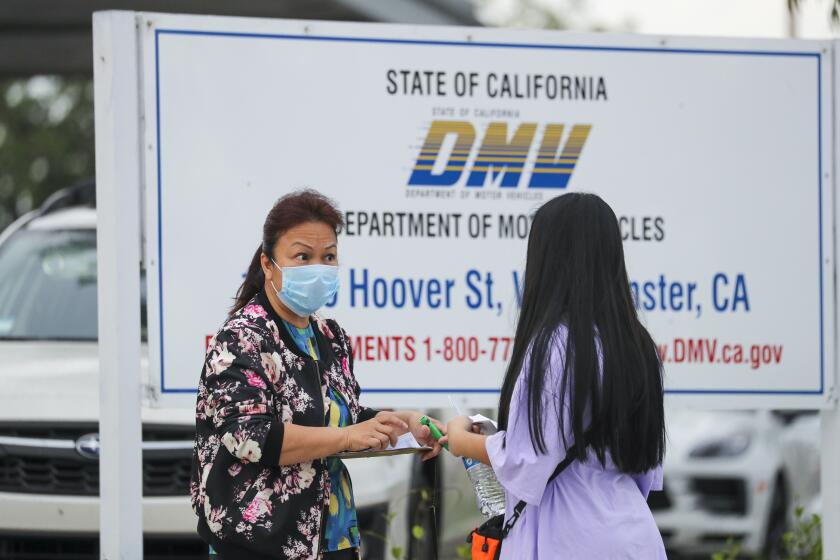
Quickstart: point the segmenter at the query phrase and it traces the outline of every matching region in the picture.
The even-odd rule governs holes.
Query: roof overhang
[[[279,18],[451,25],[479,25],[473,14],[469,0],[242,0],[235,2],[228,0],[6,0],[0,3],[0,76],[25,76],[37,74],[88,75],[92,74],[92,15],[94,11],[115,10]]]

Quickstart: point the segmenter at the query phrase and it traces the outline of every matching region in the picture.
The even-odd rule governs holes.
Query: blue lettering
[[[745,311],[750,312],[750,307],[747,291],[745,276],[742,274],[736,274],[734,281],[734,286],[729,290],[730,281],[727,275],[723,273],[717,273],[713,279],[713,304],[716,310],[720,312],[729,311],[733,312],[738,310],[739,306]],[[726,289],[726,296],[719,293]]]
[[[689,312],[698,309],[695,305],[695,294],[697,287],[696,282],[684,282],[667,280],[664,274],[660,274],[657,279],[642,282],[630,281],[630,287],[635,309],[647,311],[685,311]]]
[[[378,308],[382,308],[386,306],[388,293],[386,281],[378,277],[373,283],[373,303]]]
[[[518,271],[513,271],[513,278],[515,290],[515,294],[517,306],[521,308],[523,293],[524,286],[523,285],[523,281],[521,281]]]
[[[745,311],[750,312],[750,306],[748,298],[745,278],[743,274],[738,274],[736,277],[736,281],[733,299],[733,304],[732,309],[733,311],[737,310],[739,302],[741,304]]]
[[[471,309],[476,309],[480,307],[482,302],[482,296],[478,284],[481,280],[481,276],[480,272],[474,269],[467,271],[466,280],[467,287],[471,294],[467,295],[466,300],[467,306]],[[473,299],[473,293],[475,297]]]
[[[416,283],[409,280],[409,289],[413,306],[416,308],[420,306],[422,300],[423,284],[422,280]]]
[[[434,121],[429,130],[408,182],[412,186],[452,186],[458,181],[462,174],[473,145],[475,136],[475,129],[468,121]],[[443,168],[437,174],[433,173],[438,159],[447,156],[441,153],[445,138],[451,135],[455,135],[455,142]]]
[[[440,295],[441,289],[440,282],[435,279],[430,279],[427,286],[428,302],[429,307],[433,309],[440,307],[441,303]]]
[[[725,311],[728,307],[729,302],[728,298],[719,295],[720,284],[722,283],[725,289],[728,285],[728,279],[725,274],[719,273],[714,276],[713,283],[713,305],[717,311]]]
[[[456,282],[451,279],[395,278],[377,277],[371,278],[367,269],[362,269],[358,276],[356,270],[351,268],[350,273],[350,307],[361,307],[366,308],[372,306],[380,309],[389,306],[397,308],[403,308],[408,305],[414,308],[419,308],[425,305],[433,309],[442,308],[451,308],[452,302],[452,292]]]
[[[670,285],[670,306],[672,310],[676,311],[680,311],[683,307],[683,303],[682,299],[683,295],[683,289],[682,284],[675,282]]]
[[[398,278],[392,282],[392,299],[394,307],[400,308],[404,307],[406,300],[406,292],[405,283],[402,279]]]
[[[363,300],[363,307],[368,307],[368,270],[363,268],[363,278],[361,283],[356,283],[355,276],[355,269],[350,269],[350,303],[351,307],[356,307],[356,291],[359,290],[362,292]]]
[[[649,311],[653,311],[656,307],[656,295],[655,297],[656,285],[652,282],[645,282],[643,285],[643,292],[645,300],[643,306],[645,310]]]

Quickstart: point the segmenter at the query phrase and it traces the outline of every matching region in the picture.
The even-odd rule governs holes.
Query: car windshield
[[[22,230],[11,236],[0,248],[0,339],[97,340],[97,278],[96,233],[94,229],[75,230]],[[145,316],[142,327],[145,332]]]

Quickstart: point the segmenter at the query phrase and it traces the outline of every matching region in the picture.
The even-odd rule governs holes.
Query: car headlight
[[[730,458],[739,456],[746,452],[751,443],[752,437],[750,433],[740,432],[731,435],[727,437],[710,441],[697,446],[690,452],[690,457],[695,458]]]

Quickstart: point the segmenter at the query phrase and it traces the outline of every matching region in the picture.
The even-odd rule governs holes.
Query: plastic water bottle
[[[468,476],[474,487],[478,508],[483,515],[488,518],[505,513],[505,499],[504,490],[491,467],[475,460],[463,457],[462,460]],[[442,434],[427,416],[423,416],[420,420],[421,424],[428,426],[434,439],[440,439]],[[448,444],[443,446],[448,449]]]
[[[477,505],[481,513],[487,518],[505,513],[505,497],[504,490],[496,477],[492,467],[471,459],[464,457],[462,460],[468,476],[473,485],[476,496]]]

